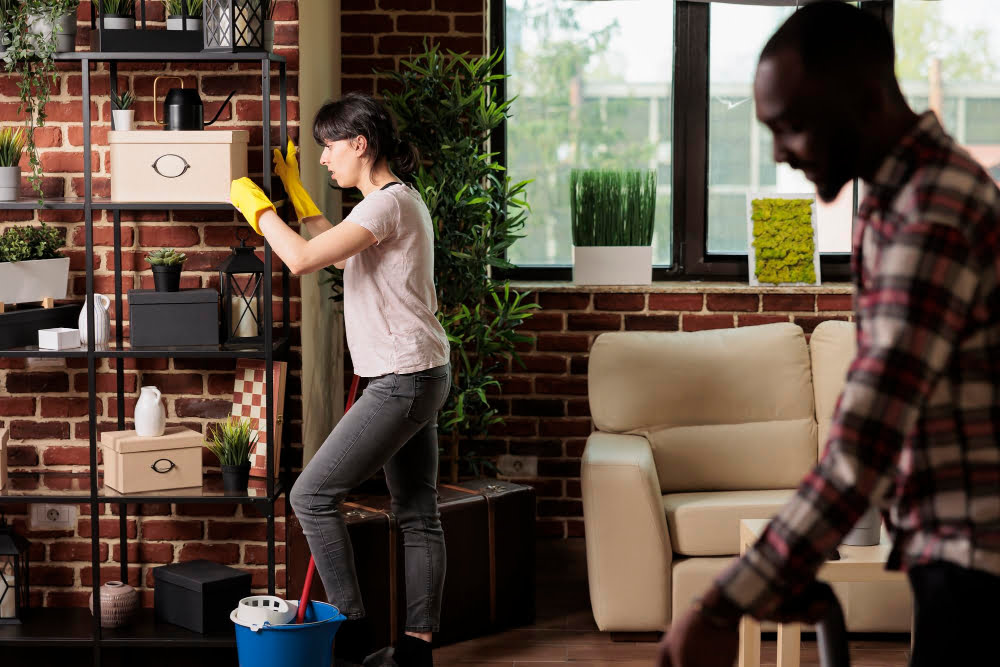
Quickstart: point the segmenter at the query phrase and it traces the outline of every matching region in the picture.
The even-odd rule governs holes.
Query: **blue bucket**
[[[335,606],[313,600],[307,607],[303,624],[274,625],[266,624],[260,626],[245,624],[236,618],[236,609],[230,615],[235,625],[239,663],[240,667],[274,667],[279,664],[300,667],[330,667],[334,637],[341,624],[346,618]]]

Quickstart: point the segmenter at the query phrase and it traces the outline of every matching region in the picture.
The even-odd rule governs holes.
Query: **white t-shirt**
[[[344,310],[347,341],[355,373],[363,377],[375,377],[390,373],[411,373],[443,365],[449,361],[450,346],[443,328],[436,318],[438,304],[434,281],[434,234],[430,215],[419,193],[411,187],[401,184],[394,184],[372,192],[356,205],[345,220],[362,226],[375,236],[377,242],[346,261],[344,277]]]

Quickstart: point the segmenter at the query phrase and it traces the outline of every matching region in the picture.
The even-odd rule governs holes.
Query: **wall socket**
[[[71,531],[75,529],[79,509],[74,505],[40,504],[32,504],[29,519],[29,529],[33,531],[60,531],[67,530]]]
[[[497,467],[500,474],[506,477],[518,478],[525,479],[536,478],[538,475],[537,471],[538,457],[533,455],[529,456],[501,455],[497,461]]]

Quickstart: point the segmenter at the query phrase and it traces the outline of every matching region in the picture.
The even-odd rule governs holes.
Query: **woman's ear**
[[[358,135],[353,141],[352,147],[353,147],[355,151],[357,156],[360,157],[364,155],[367,149],[367,139],[362,135]]]

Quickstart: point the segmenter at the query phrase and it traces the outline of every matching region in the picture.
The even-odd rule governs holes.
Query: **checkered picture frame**
[[[265,377],[265,362],[261,360],[239,359],[237,365],[234,384],[232,415],[256,421],[257,441],[251,456],[251,477],[266,477],[267,431],[267,418],[265,414],[266,392]],[[287,362],[273,361],[272,395],[274,412],[277,416],[272,430],[275,438],[273,471],[276,476],[280,468],[281,438],[283,419],[284,391],[287,368]]]

